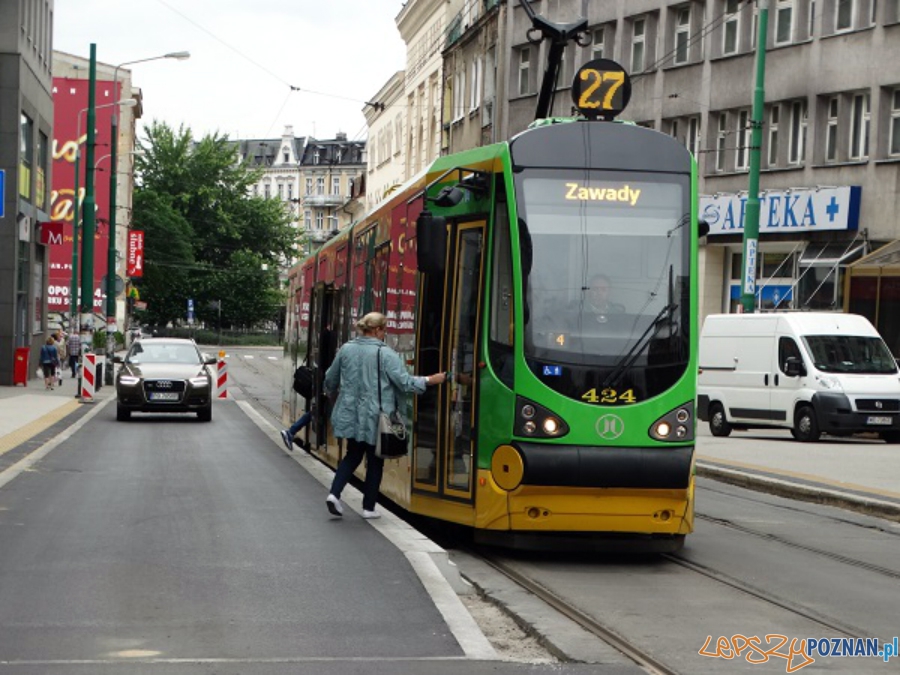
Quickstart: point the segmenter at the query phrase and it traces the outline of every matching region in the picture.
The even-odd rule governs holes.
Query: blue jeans
[[[288,429],[288,432],[291,438],[292,438],[302,429],[309,423],[311,416],[311,412],[305,412],[301,417],[297,419],[293,425]]]
[[[339,464],[329,493],[340,499],[340,494],[365,456],[367,465],[363,494],[363,509],[371,511],[375,509],[383,473],[384,459],[375,456],[375,446],[353,439],[346,439],[347,446],[345,455]]]

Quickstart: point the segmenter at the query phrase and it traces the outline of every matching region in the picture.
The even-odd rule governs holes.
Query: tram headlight
[[[552,411],[540,405],[522,397],[516,397],[516,416],[514,428],[514,434],[520,436],[527,436],[531,438],[559,438],[569,433],[569,426],[561,417]]]
[[[693,400],[667,413],[651,424],[647,434],[656,441],[679,442],[694,440],[694,425],[695,421]]]

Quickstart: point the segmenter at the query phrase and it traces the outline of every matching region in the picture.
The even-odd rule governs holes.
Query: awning
[[[853,269],[874,269],[887,267],[896,268],[900,267],[900,240],[895,240],[872,252],[851,265]]]
[[[830,267],[840,264],[845,264],[858,258],[865,252],[866,241],[855,241],[851,243],[810,243],[801,254],[799,265],[804,266],[826,266]]]

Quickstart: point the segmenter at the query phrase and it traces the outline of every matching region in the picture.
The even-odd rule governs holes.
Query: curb
[[[838,490],[826,485],[813,483],[806,485],[779,478],[776,474],[769,475],[752,473],[706,462],[696,462],[696,475],[745,488],[778,496],[814,503],[837,507],[868,515],[900,522],[900,503],[878,499],[870,495]]]

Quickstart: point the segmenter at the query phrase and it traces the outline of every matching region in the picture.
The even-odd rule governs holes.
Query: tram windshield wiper
[[[642,352],[647,348],[662,326],[674,324],[674,313],[679,307],[674,298],[673,269],[670,264],[669,270],[668,299],[667,303],[656,316],[647,328],[624,355],[612,370],[602,385],[604,389],[617,386],[623,377],[630,369]]]

